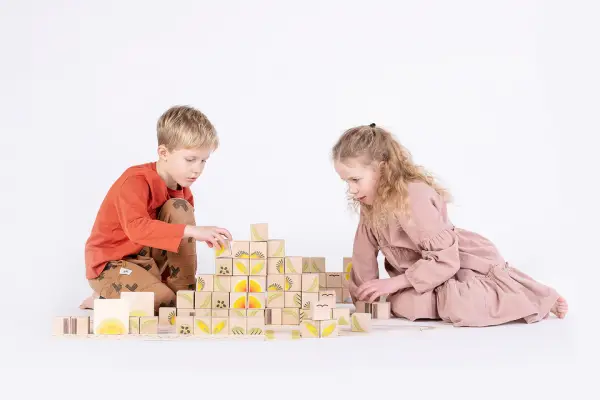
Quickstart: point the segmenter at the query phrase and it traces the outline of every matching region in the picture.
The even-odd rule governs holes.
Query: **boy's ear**
[[[159,145],[157,152],[159,158],[165,161],[167,159],[169,152],[165,145]]]

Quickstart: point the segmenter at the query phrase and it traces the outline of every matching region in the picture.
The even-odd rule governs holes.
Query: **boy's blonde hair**
[[[214,151],[218,148],[219,142],[216,131],[211,123],[205,115],[200,111],[194,108],[187,106],[176,106],[167,110],[159,119],[157,123],[157,129],[158,145],[164,145],[170,151],[180,148],[189,149],[194,149],[208,147]]]
[[[434,188],[446,201],[450,201],[450,194],[435,182],[433,176],[422,167],[413,163],[410,152],[395,139],[390,132],[371,124],[351,128],[346,130],[332,149],[332,157],[334,161],[344,162],[350,159],[357,159],[365,165],[370,165],[374,162],[381,163],[380,176],[377,189],[377,197],[371,206],[362,204],[354,199],[349,200],[354,209],[359,209],[364,216],[367,223],[376,227],[383,227],[387,225],[388,215],[409,216],[408,193],[407,187],[409,182],[422,181]]]

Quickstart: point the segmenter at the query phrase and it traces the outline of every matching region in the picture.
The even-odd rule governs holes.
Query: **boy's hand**
[[[184,236],[193,238],[197,241],[201,241],[206,242],[212,249],[213,247],[220,248],[225,246],[225,240],[232,240],[232,237],[230,233],[227,229],[213,226],[186,226],[184,232]]]

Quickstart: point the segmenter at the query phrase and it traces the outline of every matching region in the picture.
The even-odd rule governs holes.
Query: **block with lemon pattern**
[[[353,267],[352,258],[350,257],[344,257],[343,260],[343,270],[342,285],[344,288],[348,288],[351,277],[352,265]]]

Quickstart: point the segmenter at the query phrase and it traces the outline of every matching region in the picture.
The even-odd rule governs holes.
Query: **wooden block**
[[[265,310],[265,321],[267,325],[281,325],[282,323],[282,309],[280,308],[270,308]]]
[[[211,317],[212,315],[212,310],[210,309],[195,309],[194,316],[197,317]]]
[[[300,321],[299,320],[299,309],[297,308],[284,308],[282,311],[282,325],[298,325]]]
[[[230,293],[228,292],[213,292],[212,295],[212,308],[215,309],[226,309],[230,308]]]
[[[319,288],[320,290],[324,290],[327,289],[327,277],[326,273],[319,273]]]
[[[372,315],[373,319],[390,319],[391,315],[391,303],[387,302],[374,302],[376,303],[372,303]]]
[[[305,273],[301,275],[301,288],[302,292],[306,292],[308,293],[312,292],[317,293],[319,292],[319,273]]]
[[[286,274],[285,276],[284,291],[300,292],[301,290],[301,275],[299,274]]]
[[[344,257],[343,260],[343,276],[342,285],[344,288],[348,288],[351,277],[352,263],[352,257]]]
[[[176,307],[159,307],[158,324],[158,331],[162,333],[175,333],[176,329]]]
[[[285,306],[285,299],[284,292],[279,291],[277,292],[268,292],[267,295],[267,308],[284,308]]]
[[[251,240],[254,241],[266,241],[269,239],[268,230],[268,224],[266,223],[257,223],[255,224],[251,224],[250,227],[251,235]]]
[[[321,338],[331,338],[339,336],[339,333],[336,319],[331,319],[329,320],[325,320],[319,321],[319,332]]]
[[[325,257],[310,257],[307,262],[303,264],[303,272],[310,273],[325,273]]]
[[[267,260],[265,259],[250,259],[250,274],[255,276],[259,275],[263,276],[267,275]]]
[[[246,317],[247,315],[247,310],[245,309],[230,309],[229,312],[229,317]]]
[[[247,316],[250,317],[260,317],[264,319],[265,317],[265,309],[248,309],[247,312]]]
[[[267,253],[267,257],[281,257],[281,258],[285,257],[285,240],[272,239],[268,240]]]
[[[228,240],[224,240],[224,245],[219,248],[215,248],[215,256],[217,259],[220,258],[232,258],[232,246],[230,241]]]
[[[214,287],[213,283],[214,281],[214,276],[212,275],[200,275],[196,277],[196,292],[212,292]]]
[[[284,302],[285,308],[301,308],[302,306],[302,296],[301,292],[284,292]]]
[[[372,312],[372,303],[367,303],[363,301],[357,301],[355,304],[355,308],[356,308],[355,312],[362,313],[367,313],[371,314]]]
[[[211,312],[210,316],[213,317],[224,318],[228,318],[230,315],[230,311],[232,310],[226,309],[212,309]]]
[[[343,303],[352,303],[352,298],[349,289],[343,288],[342,291],[342,297]]]
[[[277,327],[269,326],[265,331],[265,340],[271,341],[274,340],[296,340],[302,338],[299,328],[293,329],[278,329],[283,327]]]
[[[300,331],[302,338],[319,338],[320,336],[319,321],[309,320],[311,319],[306,319],[300,322]]]
[[[350,309],[348,308],[336,308],[332,309],[332,319],[336,320],[338,324],[338,327],[346,326],[350,326]]]
[[[149,334],[154,335],[158,333],[158,321],[159,317],[155,316],[142,316],[144,317],[140,317],[140,334]]]
[[[247,335],[262,335],[264,334],[265,326],[265,321],[264,317],[248,317],[247,320]]]
[[[71,334],[81,335],[84,336],[90,334],[89,325],[90,327],[90,317],[88,316],[82,316],[78,317],[72,317],[71,320],[74,321],[74,325],[73,323],[75,330],[71,329]]]
[[[269,292],[280,291],[284,291],[285,284],[286,280],[285,279],[285,275],[267,275],[267,291]]]
[[[215,263],[215,267],[216,273],[215,275],[232,275],[233,273],[233,259],[229,258],[226,259],[224,258],[220,259],[217,259]]]
[[[285,271],[285,265],[284,258],[268,258],[267,261],[267,275],[283,275]]]
[[[267,243],[266,241],[260,242],[262,241],[251,241],[250,244],[249,248],[250,250],[250,254],[249,258],[252,259],[257,259],[266,260],[267,256]]]
[[[206,336],[211,335],[212,319],[210,316],[206,317],[201,317],[195,316],[194,321],[193,334],[196,336]]]
[[[248,291],[248,276],[233,276],[231,279],[231,292],[234,293],[244,293]]]
[[[211,321],[212,329],[212,334],[215,335],[228,335],[229,333],[229,318],[223,318],[213,317]]]
[[[230,293],[230,308],[233,309],[246,309],[247,307],[247,293],[232,293],[234,292]]]
[[[71,326],[70,325],[70,317],[66,317],[62,316],[60,317],[54,317],[53,322],[53,329],[52,331],[54,336],[60,336],[65,335],[70,333]]]
[[[319,301],[327,303],[330,307],[331,308],[335,308],[336,302],[336,294],[335,290],[331,289],[327,290],[325,290],[319,291]]]
[[[120,298],[126,300],[129,304],[129,316],[155,316],[154,299],[154,292],[120,292]]]
[[[247,308],[250,309],[264,309],[266,306],[266,292],[258,293],[252,292],[254,293],[248,293],[247,302]]]
[[[212,292],[201,291],[195,293],[194,302],[194,308],[197,309],[208,309],[212,308]]]
[[[178,290],[177,292],[176,303],[177,301],[176,307],[182,309],[193,309],[194,307],[194,295],[195,291],[191,290]]]
[[[303,257],[302,260],[302,272],[305,273],[309,273],[311,272],[310,269],[311,268],[310,263],[310,257]]]
[[[229,334],[234,335],[245,335],[246,333],[247,317],[230,317],[229,320]]]
[[[312,302],[313,303],[315,303],[319,301],[319,293],[312,293],[302,292],[302,309],[309,310],[310,310]]]
[[[238,258],[234,258],[233,261],[233,275],[244,276],[248,276],[249,274],[250,260],[248,259]]]
[[[335,294],[336,303],[343,303],[343,289],[341,288],[333,288],[333,290]]]
[[[289,274],[301,274],[302,272],[303,257],[293,256],[287,256],[285,257],[284,266],[284,270],[286,275]]]
[[[369,332],[371,329],[371,313],[360,313],[354,312],[351,317],[351,330],[354,332]]]
[[[235,259],[249,259],[250,257],[250,242],[248,241],[232,241],[231,244],[232,252],[234,260]],[[234,267],[234,272],[235,270],[235,265]]]
[[[214,278],[214,292],[227,293],[231,291],[231,283],[232,277],[228,276],[219,275],[215,275]]]
[[[253,292],[262,293],[267,291],[267,277],[265,276],[251,276],[249,277],[248,286],[248,292]]]
[[[320,301],[311,305],[309,319],[316,321],[324,320],[328,320],[332,319],[332,308],[329,303]]]
[[[328,289],[335,288],[342,288],[342,274],[340,273],[333,273],[329,272],[331,273],[326,273],[327,277],[327,287]]]
[[[129,334],[132,334],[136,335],[140,334],[140,318],[142,317],[136,316],[130,316],[129,319]]]
[[[176,311],[177,317],[182,316],[195,316],[195,309],[177,309],[177,313]]]
[[[127,335],[129,331],[129,303],[123,299],[98,299],[100,298],[94,300],[94,333],[100,335]]]
[[[70,324],[69,330],[70,334],[76,334],[77,332],[77,321],[76,317],[71,316],[70,318],[69,316],[69,326]]]

